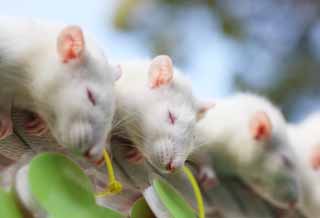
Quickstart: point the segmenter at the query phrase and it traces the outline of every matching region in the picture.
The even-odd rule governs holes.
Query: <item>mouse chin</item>
[[[283,195],[282,196],[281,191],[265,189],[267,188],[263,187],[252,185],[254,186],[251,186],[256,193],[261,196],[270,203],[282,209],[288,210],[286,209],[291,209],[297,204],[298,200],[298,196],[295,191],[288,194]]]
[[[167,169],[165,166],[163,166],[160,164],[151,160],[151,159],[148,158],[146,159],[148,164],[156,171],[162,174],[169,174],[172,173],[168,170]]]

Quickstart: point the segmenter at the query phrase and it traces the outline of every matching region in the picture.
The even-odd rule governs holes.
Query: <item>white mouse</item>
[[[320,113],[315,113],[308,116],[304,121],[299,124],[289,124],[288,129],[292,147],[296,153],[297,158],[297,163],[301,180],[302,186],[302,194],[301,199],[299,203],[299,207],[302,212],[306,217],[311,218],[318,217],[320,213],[320,137],[319,133],[320,127]]]
[[[299,195],[299,183],[297,177],[298,176],[294,165],[294,157],[293,152],[290,148],[286,130],[286,123],[281,113],[277,108],[264,98],[250,94],[239,94],[226,98],[216,102],[215,108],[207,112],[206,116],[198,123],[196,132],[197,144],[202,144],[196,152],[201,152],[201,147],[206,148],[203,152],[211,152],[214,164],[213,167],[218,172],[222,172],[227,175],[237,176],[256,191],[261,196],[277,206],[285,208],[289,208],[297,203]]]
[[[114,135],[128,138],[132,143],[133,150],[129,151],[127,157],[134,162],[139,162],[142,156],[155,167],[162,172],[171,172],[183,165],[188,155],[194,148],[194,143],[193,132],[196,124],[211,106],[209,103],[201,102],[193,95],[189,80],[173,66],[170,56],[161,55],[156,57],[151,61],[133,61],[120,64],[124,74],[115,85],[117,102],[116,117]]]
[[[114,111],[114,96],[113,85],[120,75],[117,69],[110,66],[103,53],[87,33],[83,32],[79,26],[51,24],[30,19],[0,17],[0,139],[6,138],[12,131],[11,108],[16,107],[26,109],[36,113],[42,118],[37,118],[26,125],[33,134],[42,134],[45,129],[44,121],[60,145],[79,149],[82,153],[88,152],[89,156],[94,157],[100,156],[102,149],[105,145],[107,134],[111,128]]]

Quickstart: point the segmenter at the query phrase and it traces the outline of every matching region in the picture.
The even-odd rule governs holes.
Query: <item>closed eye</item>
[[[168,117],[170,124],[174,125],[177,119],[175,115],[171,112],[169,110],[168,115]]]
[[[94,95],[90,89],[88,87],[86,91],[87,92],[87,96],[92,105],[95,106],[96,104],[96,99]]]

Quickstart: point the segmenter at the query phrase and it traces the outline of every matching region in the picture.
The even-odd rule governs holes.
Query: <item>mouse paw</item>
[[[137,148],[131,147],[129,148],[128,149],[125,154],[125,157],[128,162],[132,164],[138,164],[142,163],[144,158],[142,154]]]
[[[0,140],[4,139],[10,135],[12,134],[13,130],[13,124],[10,116],[2,116],[4,117],[0,117]]]
[[[93,148],[91,148],[87,150],[84,154],[84,156],[86,159],[97,167],[101,166],[105,161],[104,157],[102,153],[103,152],[97,152],[97,150]]]
[[[48,128],[46,124],[43,120],[43,119],[39,117],[39,116],[35,114],[36,115],[32,115],[32,116],[25,124],[25,128],[27,133],[34,136],[41,136],[47,133],[48,132]]]
[[[216,186],[217,184],[218,186],[218,180],[215,174],[214,170],[209,167],[201,167],[200,171],[199,172],[198,177],[200,185],[205,189],[203,190],[207,190]]]

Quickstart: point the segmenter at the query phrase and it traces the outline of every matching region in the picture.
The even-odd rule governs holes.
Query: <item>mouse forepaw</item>
[[[209,167],[201,167],[201,168],[198,175],[198,179],[201,186],[206,190],[212,188],[218,184],[218,180],[213,169]]]
[[[48,128],[46,124],[42,118],[37,115],[33,115],[31,118],[26,121],[25,126],[26,132],[31,135],[37,136],[41,136],[47,133],[48,132]]]
[[[8,115],[1,116],[0,114],[0,140],[4,139],[10,135],[12,134],[13,130],[13,124],[10,116]]]
[[[144,158],[142,154],[137,148],[131,147],[125,152],[125,157],[128,162],[132,164],[139,164],[143,162]]]

